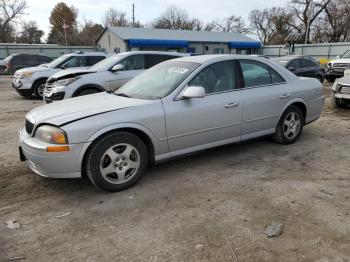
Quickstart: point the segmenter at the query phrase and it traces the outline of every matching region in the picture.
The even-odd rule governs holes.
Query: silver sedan
[[[146,71],[123,86],[113,93],[102,93],[69,99],[35,109],[27,114],[25,127],[20,131],[20,155],[32,171],[45,177],[66,178],[86,177],[98,188],[109,191],[119,191],[134,185],[142,176],[149,165],[164,160],[196,151],[267,135],[272,135],[275,141],[282,144],[290,144],[295,142],[301,134],[304,126],[320,117],[324,104],[321,82],[310,78],[299,78],[284,68],[264,58],[233,55],[211,55],[180,58],[162,63]]]

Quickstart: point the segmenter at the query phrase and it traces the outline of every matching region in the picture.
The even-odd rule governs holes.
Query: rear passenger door
[[[144,55],[132,55],[127,57],[118,63],[119,64],[123,65],[123,70],[115,72],[110,72],[110,86],[113,91],[117,89],[124,84],[134,77],[142,72],[145,68],[145,59]]]
[[[276,71],[266,64],[258,61],[250,60],[240,60],[241,69],[243,81],[242,96],[243,94],[243,116],[242,139],[247,139],[262,135],[265,135],[274,132],[278,122],[281,113],[286,103],[291,99],[292,95],[288,92],[286,82]]]

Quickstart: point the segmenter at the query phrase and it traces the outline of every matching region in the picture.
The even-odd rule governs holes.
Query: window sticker
[[[185,68],[173,67],[168,70],[169,73],[176,73],[183,74],[187,72],[189,70]]]

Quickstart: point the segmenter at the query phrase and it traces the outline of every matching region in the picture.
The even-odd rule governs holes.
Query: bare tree
[[[313,23],[317,18],[325,9],[331,0],[292,0],[291,3],[290,8],[299,21],[299,25],[293,24],[289,24],[296,30],[304,35],[304,39],[305,43],[310,43],[310,36],[311,28]]]
[[[232,15],[230,16],[225,18],[219,19],[217,19],[207,25],[207,29],[211,28],[211,31],[233,32],[244,33],[248,33],[249,31],[248,27],[246,27],[244,20],[239,16]]]
[[[278,7],[273,7],[273,8],[261,10],[252,10],[249,15],[249,19],[252,33],[258,36],[258,37],[263,44],[284,44],[287,37],[294,29],[289,25],[294,23],[293,18],[293,14],[284,8]]]
[[[0,0],[0,42],[5,42],[9,41],[11,34],[13,34],[14,30],[13,24],[20,16],[24,14],[24,12],[27,7],[26,1],[24,0]]]
[[[190,18],[186,10],[182,8],[175,6],[169,6],[159,17],[155,19],[152,25],[155,28],[171,29],[194,30],[202,30],[202,22],[198,19],[194,18]]]
[[[126,13],[124,12],[122,12],[114,8],[109,8],[105,14],[104,20],[104,24],[105,26],[118,27],[126,27],[130,25],[130,24],[126,17]]]
[[[350,15],[349,17],[350,9],[350,0],[334,0],[329,3],[325,9],[325,19],[328,25],[327,31],[328,37],[328,41],[333,42],[345,41],[349,40],[350,36]]]
[[[39,29],[37,24],[36,21],[29,21],[27,22],[23,22],[22,25],[22,29],[20,33],[20,35],[17,39],[17,42],[32,44],[37,43],[41,43],[41,38],[43,37],[44,33],[45,32]]]

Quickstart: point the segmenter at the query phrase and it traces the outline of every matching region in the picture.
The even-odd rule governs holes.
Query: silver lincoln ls
[[[56,178],[71,178],[86,177],[98,188],[108,191],[119,191],[134,185],[142,176],[149,165],[166,159],[209,148],[271,134],[276,142],[283,144],[294,143],[301,134],[304,125],[316,120],[320,117],[324,104],[321,83],[315,79],[298,77],[281,66],[269,60],[257,57],[236,55],[208,55],[178,58],[161,63],[144,72],[114,92],[106,92],[69,99],[37,108],[27,114],[25,127],[20,132],[20,152],[21,160],[26,161],[30,169],[41,176]]]

